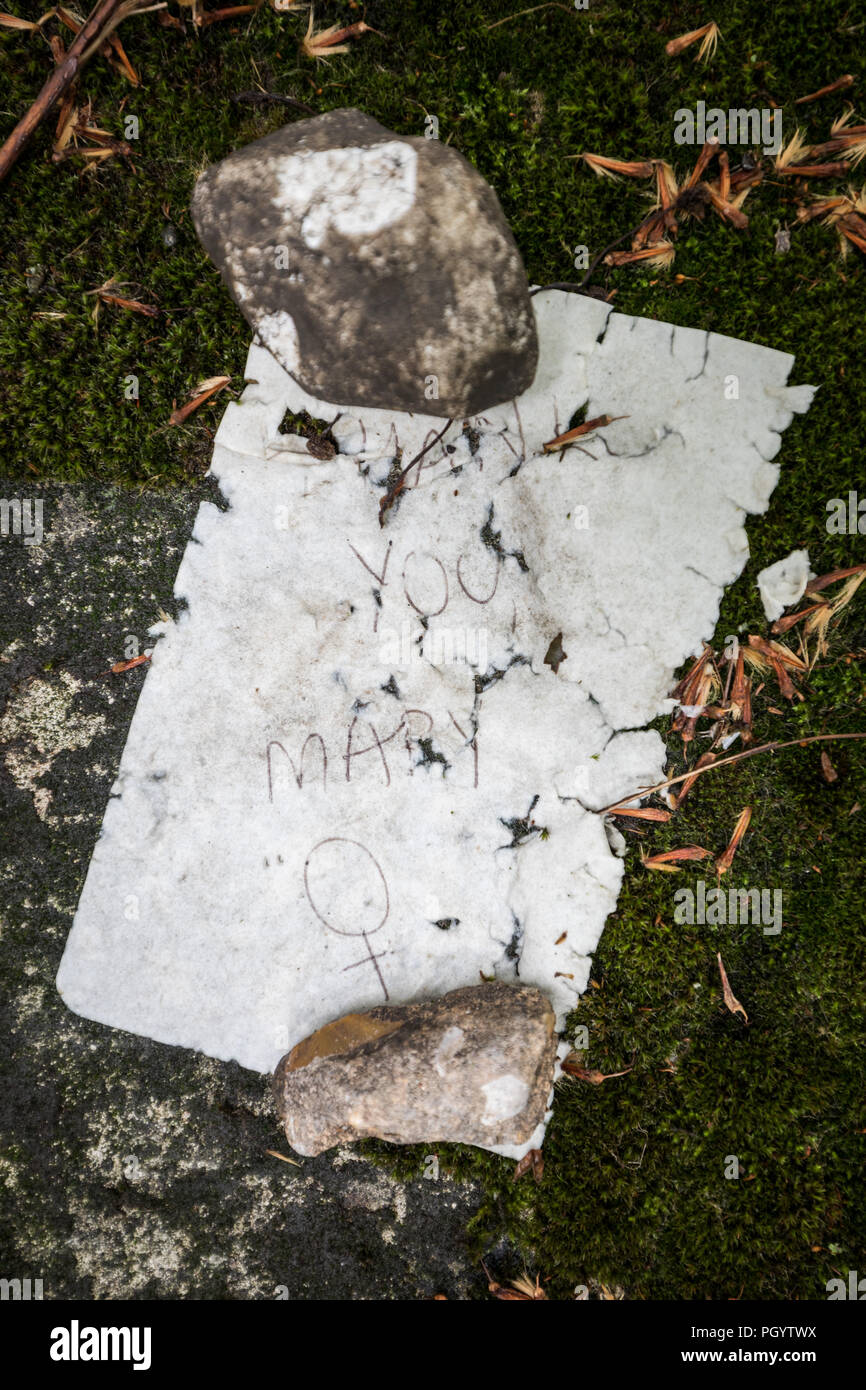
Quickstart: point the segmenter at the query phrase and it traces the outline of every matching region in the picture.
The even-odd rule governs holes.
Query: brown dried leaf
[[[597,176],[610,178],[616,182],[620,176],[642,178],[648,178],[654,175],[654,165],[652,160],[624,161],[585,152],[580,155],[573,157],[583,160]]]
[[[866,578],[866,565],[860,565],[847,570],[839,571],[813,583],[810,587],[821,588],[847,575],[847,582],[832,601],[817,605],[815,610],[806,618],[804,626],[807,636],[817,638],[811,665],[813,666],[818,657],[826,654],[827,646],[827,635],[831,621],[848,605],[861,584]]]
[[[800,161],[809,154],[809,147],[799,127],[798,126],[790,139],[775,158],[774,166],[777,173],[783,172],[787,167]]]
[[[719,166],[720,170],[719,181],[719,193],[723,202],[728,202],[731,191],[730,165],[727,150],[722,150],[719,155]]]
[[[562,1071],[574,1079],[586,1081],[592,1084],[600,1084],[606,1080],[618,1078],[629,1074],[633,1069],[633,1065],[626,1069],[617,1073],[605,1074],[597,1070],[585,1068],[576,1060],[582,1054],[576,1053],[570,1053],[562,1063]]]
[[[863,123],[852,125],[851,122],[854,115],[854,106],[849,104],[844,110],[841,116],[837,117],[831,126],[831,134],[835,136],[840,133],[866,133],[866,124]]]
[[[776,170],[781,176],[809,178],[816,178],[837,177],[848,172],[849,166],[843,161],[833,161],[833,162],[810,164],[791,164],[786,168]]]
[[[820,757],[820,762],[823,779],[829,784],[831,784],[838,780],[838,776],[826,751],[822,750]]]
[[[756,186],[764,179],[764,168],[759,165],[753,169],[747,169],[739,168],[731,172],[731,189],[733,193]]]
[[[662,240],[643,249],[634,251],[614,251],[605,256],[605,263],[614,267],[618,267],[642,261],[648,265],[663,268],[670,266],[675,256],[675,248],[671,242]]]
[[[158,317],[158,308],[133,299],[129,299],[107,292],[101,291],[98,296],[102,302],[153,318]]]
[[[860,572],[850,577],[838,595],[834,600],[832,605],[834,616],[848,605],[863,582],[866,578],[866,567],[861,567]]]
[[[644,867],[652,870],[664,872],[679,872],[678,863],[705,859],[711,856],[711,852],[703,847],[693,845],[683,847],[649,856],[641,854],[641,861]]]
[[[541,1287],[540,1279],[537,1275],[535,1284],[525,1275],[511,1282],[511,1288],[506,1288],[493,1279],[483,1260],[482,1267],[488,1279],[488,1288],[495,1298],[501,1301],[547,1301],[547,1295]]]
[[[685,704],[695,703],[690,697],[692,691],[698,680],[703,666],[714,659],[715,654],[711,647],[705,645],[702,651],[684,677],[670,691],[670,696]]]
[[[720,35],[720,31],[717,24],[711,21],[697,29],[684,34],[668,42],[665,47],[665,53],[670,57],[677,56],[698,41],[702,41],[695,61],[706,61],[714,55]]]
[[[751,678],[744,673],[745,652],[741,645],[738,652],[734,678],[730,694],[731,715],[735,722],[741,723],[744,727],[742,737],[746,743],[751,739],[751,726],[752,722],[751,705],[751,695],[752,687]]]
[[[693,189],[701,181],[703,173],[712,159],[719,151],[720,147],[717,138],[705,142],[694,166],[684,186],[687,189]]]
[[[631,417],[627,416],[612,417],[606,414],[587,420],[587,421],[543,444],[544,452],[550,452],[557,450],[597,429],[606,427],[617,420]]]
[[[332,25],[317,32],[313,31],[314,16],[311,8],[307,31],[301,45],[303,52],[309,57],[315,59],[328,59],[333,56],[350,52],[350,46],[342,41],[348,38],[358,37],[367,32],[377,32],[361,20],[347,26]]]
[[[803,698],[797,690],[787,673],[783,665],[778,662],[774,662],[774,669],[777,679],[782,697],[791,701],[798,697]]]
[[[695,765],[695,773],[684,782],[679,794],[672,794],[676,810],[679,809],[688,794],[698,779],[699,770],[715,762],[718,755],[708,751],[700,757]]]
[[[531,1171],[537,1184],[542,1180],[544,1169],[544,1160],[540,1149],[532,1148],[516,1165],[513,1176],[513,1181],[517,1181],[527,1173]]]
[[[848,213],[837,220],[837,228],[841,235],[861,252],[866,253],[866,222],[856,214]]]
[[[195,20],[196,25],[201,28],[205,28],[215,23],[242,17],[258,10],[261,0],[254,4],[234,5],[210,11],[201,11],[197,13]]]
[[[671,812],[660,808],[644,807],[618,809],[615,814],[620,817],[664,823],[671,819]]]
[[[0,27],[17,30],[28,31],[39,30],[39,24],[32,22],[4,12],[0,12]]]
[[[784,665],[801,672],[806,672],[806,663],[789,648],[780,642],[774,641],[770,642],[758,635],[749,635],[747,640],[750,648],[759,652],[772,662],[777,661]]]
[[[108,671],[101,673],[103,675],[124,673],[134,668],[151,660],[151,654],[144,654],[132,659],[115,663]]]
[[[733,203],[728,201],[710,185],[705,185],[708,189],[710,200],[714,209],[718,212],[722,219],[738,230],[746,230],[749,225],[749,218]],[[743,190],[742,198],[747,194],[749,190]]]
[[[656,244],[663,239],[666,231],[675,229],[677,224],[673,212],[660,210],[645,220],[637,230],[632,238],[631,247],[633,251],[643,249],[650,245]]]
[[[841,580],[860,573],[866,573],[866,562],[851,567],[833,571],[808,582],[805,592],[807,596],[820,592],[827,587]]]
[[[675,174],[671,165],[661,159],[654,161],[658,202],[661,208],[666,210],[672,208],[676,200],[679,190]]]
[[[57,6],[55,12],[58,18],[65,26],[71,30],[73,34],[77,34],[81,27],[81,21],[78,19],[62,6]]]
[[[769,642],[765,639],[751,634],[748,639],[748,650],[759,653],[761,658],[770,664],[779,686],[781,694],[787,699],[802,698],[790,678],[786,668],[790,668],[802,672],[806,670],[806,663],[783,644],[776,642]]]
[[[785,633],[802,620],[814,613],[827,606],[824,601],[810,606],[796,613],[788,615],[777,620],[770,629],[772,633],[781,635]]]
[[[802,223],[807,223],[820,216],[827,225],[835,221],[847,211],[853,210],[853,204],[850,199],[844,196],[816,198],[809,204],[800,206],[797,213],[797,220]]]
[[[752,814],[752,808],[747,806],[740,814],[730,841],[725,851],[715,861],[715,870],[719,877],[730,868],[737,850],[749,825]]]
[[[843,157],[851,160],[856,165],[866,151],[866,142],[861,134],[853,131],[839,134],[827,141],[811,147],[811,159],[820,159],[827,155],[839,152],[844,152]]]
[[[708,647],[704,652],[686,678],[675,689],[683,691],[678,697],[679,708],[673,718],[671,726],[673,732],[680,732],[684,743],[690,743],[695,735],[698,719],[704,715],[721,688],[713,653]]]
[[[168,425],[173,426],[183,423],[191,414],[197,410],[228,384],[232,381],[230,376],[221,376],[208,379],[200,384],[192,393],[192,397],[184,406],[174,409],[169,418]]]
[[[63,151],[73,137],[74,129],[78,119],[79,109],[75,104],[74,91],[72,88],[67,94],[60,108],[53,147],[53,154],[57,155]]]
[[[113,33],[106,42],[117,58],[116,67],[125,75],[132,85],[136,87],[140,86],[140,80],[125,51],[118,35]]]
[[[717,953],[717,959],[721,980],[725,1005],[734,1014],[740,1014],[747,1025],[748,1023],[748,1016],[745,1010],[734,995],[731,989],[721,955]]]

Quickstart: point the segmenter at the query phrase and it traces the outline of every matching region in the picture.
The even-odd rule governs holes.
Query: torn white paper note
[[[699,331],[623,316],[586,297],[548,290],[534,298],[542,353],[534,387],[521,398],[468,423],[456,421],[410,472],[406,486],[380,527],[378,507],[390,478],[443,429],[439,418],[341,408],[307,396],[262,347],[252,346],[242,400],[227,406],[211,465],[229,506],[202,505],[177,577],[175,593],[189,605],[176,624],[162,625],[59,972],[58,987],[69,1007],[87,1017],[268,1073],[291,1045],[346,1011],[428,997],[493,976],[538,985],[552,998],[561,1024],[587,984],[591,959],[624,874],[596,810],[663,776],[663,741],[640,727],[668,708],[673,670],[712,634],[724,587],[740,573],[747,556],[745,513],[764,511],[776,480],[780,432],[810,401],[810,388],[786,388],[791,356]],[[279,427],[287,408],[332,422],[343,452],[324,461],[281,446]],[[561,452],[541,452],[584,404],[587,414],[626,417]]]

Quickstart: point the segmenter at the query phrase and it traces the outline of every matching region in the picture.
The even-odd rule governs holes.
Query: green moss
[[[646,186],[597,180],[571,156],[583,151],[669,159],[682,171],[695,155],[673,144],[673,114],[678,107],[782,104],[787,138],[799,122],[809,138],[824,139],[845,95],[795,109],[794,98],[857,66],[858,20],[847,1],[761,8],[746,0],[719,0],[713,12],[724,37],[710,64],[664,57],[664,41],[708,18],[696,4],[591,2],[586,13],[554,7],[487,27],[523,7],[514,0],[425,4],[370,3],[364,17],[388,38],[367,34],[347,55],[317,66],[297,54],[307,17],[261,9],[252,20],[180,36],[145,16],[126,23],[123,40],[143,83],[135,90],[97,58],[82,81],[100,125],[122,135],[124,115],[137,114],[141,129],[131,164],[116,158],[88,172],[77,159],[51,164],[51,123],[39,132],[3,190],[0,297],[0,407],[3,473],[33,482],[82,480],[188,489],[205,470],[225,394],[176,429],[166,427],[171,408],[202,378],[228,372],[240,386],[250,333],[196,240],[187,211],[193,180],[204,164],[282,124],[284,111],[234,103],[232,95],[258,85],[298,97],[321,111],[355,104],[400,133],[423,134],[426,113],[495,186],[534,283],[574,279],[575,246],[595,253],[642,218]],[[599,1085],[563,1082],[545,1148],[545,1179],[512,1181],[513,1164],[454,1146],[437,1146],[443,1170],[480,1179],[486,1195],[473,1227],[478,1250],[507,1231],[560,1298],[593,1279],[621,1286],[631,1298],[819,1297],[835,1268],[864,1267],[866,1222],[859,1194],[863,1163],[864,949],[864,754],[860,743],[828,746],[840,780],[824,783],[815,746],[765,756],[701,779],[672,823],[628,835],[657,850],[693,841],[720,850],[744,804],[756,811],[730,880],[784,890],[785,925],[777,938],[754,929],[674,926],[673,890],[700,877],[700,865],[674,876],[649,874],[630,853],[624,887],[573,1022],[589,1027],[589,1065],[630,1075]],[[797,355],[793,379],[821,386],[812,408],[785,432],[780,480],[767,515],[749,521],[751,561],[724,601],[715,641],[740,628],[764,632],[754,575],[795,546],[807,546],[819,572],[863,560],[863,538],[826,534],[825,504],[862,480],[866,350],[863,258],[840,261],[835,233],[817,224],[795,229],[791,188],[771,179],[748,197],[749,233],[727,231],[714,216],[682,229],[673,277],[657,271],[602,272],[620,310],[750,339]],[[863,728],[863,598],[855,599],[824,662],[808,679],[805,702],[789,708],[768,694],[758,702],[757,739]],[[5,32],[0,40],[1,139],[32,100],[49,70],[48,50],[39,39]],[[92,290],[113,276],[161,311],[156,321],[104,306],[94,323]],[[366,1148],[408,1178],[422,1176],[426,1151]],[[749,1015],[748,1028],[722,1006],[716,951]],[[351,21],[360,11],[350,3],[316,5],[317,25]],[[772,234],[781,222],[793,227],[791,252],[777,257]],[[49,1169],[27,1175],[28,1193],[49,1189]],[[26,275],[37,264],[47,272],[41,290],[28,291]],[[740,1156],[741,1179],[723,1177],[728,1154]],[[139,401],[123,396],[128,375],[139,377]],[[15,12],[36,16],[43,6],[8,0]],[[179,232],[173,250],[162,239],[168,220]],[[76,1086],[64,1061],[58,1091]],[[706,525],[697,505],[683,527]]]
[[[569,1298],[577,1285],[621,1287],[630,1299],[820,1298],[835,1269],[862,1265],[866,1227],[857,1188],[863,1159],[864,978],[866,966],[861,868],[866,850],[863,798],[866,757],[861,742],[826,744],[840,780],[828,786],[819,772],[820,745],[764,755],[699,779],[680,812],[666,825],[631,831],[625,884],[594,961],[592,981],[569,1023],[588,1028],[587,1065],[607,1074],[632,1068],[628,1075],[600,1084],[562,1080],[544,1148],[545,1172],[539,1187],[527,1176],[514,1184],[512,1163],[455,1146],[436,1145],[442,1172],[482,1181],[486,1196],[472,1226],[478,1257],[504,1230],[543,1276],[551,1297]],[[724,885],[782,889],[784,922],[779,936],[765,935],[760,925],[688,926],[674,923],[674,891],[702,879],[714,884],[712,868],[697,863],[672,876],[642,869],[633,841],[655,852],[694,842],[721,852],[746,804],[753,806],[753,822]],[[836,631],[824,667],[809,680],[807,702],[774,716],[767,707],[784,704],[770,691],[756,701],[755,743],[825,731],[854,732],[863,727],[864,676],[847,654],[866,639],[862,612],[851,614]],[[422,1173],[428,1149],[394,1151],[372,1144],[367,1151],[405,1179]],[[751,586],[744,579],[730,591],[716,643],[752,608]],[[734,993],[748,1010],[748,1026],[724,1007],[716,958],[721,953]],[[673,770],[684,766],[679,737],[667,737]],[[739,1179],[724,1176],[731,1154],[739,1159]],[[516,1272],[507,1257],[495,1272]]]

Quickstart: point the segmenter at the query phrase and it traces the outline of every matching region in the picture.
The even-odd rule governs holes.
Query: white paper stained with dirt
[[[786,387],[792,357],[735,340],[620,315],[585,297],[549,290],[535,298],[542,354],[535,384],[523,397],[469,423],[457,422],[412,472],[403,495],[380,528],[378,503],[399,448],[404,466],[445,423],[433,417],[341,408],[308,397],[262,347],[252,346],[242,401],[227,406],[211,465],[229,506],[202,505],[175,584],[188,608],[157,642],[58,976],[62,998],[81,1015],[265,1072],[302,1036],[347,1011],[427,997],[492,976],[543,987],[562,1021],[586,986],[592,957],[624,872],[593,809],[663,775],[663,742],[641,726],[667,708],[672,670],[712,634],[723,590],[748,558],[744,515],[765,510],[776,479],[780,432],[811,400],[811,389]],[[332,422],[343,452],[325,462],[287,449],[278,429],[287,408]],[[582,446],[546,456],[541,449],[585,403],[587,416],[625,416]],[[555,672],[543,659],[560,632],[565,657]]]

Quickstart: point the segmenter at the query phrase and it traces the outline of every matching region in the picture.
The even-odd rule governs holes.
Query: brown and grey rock
[[[516,397],[533,383],[538,353],[535,323],[522,260],[494,191],[460,153],[436,140],[396,135],[365,114],[351,108],[296,122],[244,147],[202,173],[193,193],[192,213],[199,236],[245,316],[280,364],[311,394],[328,401],[454,417],[472,415]]]
[[[398,1143],[453,1141],[492,1147],[525,1145],[544,1117],[552,1083],[557,1042],[553,1009],[544,994],[534,988],[492,982],[460,989],[428,1002],[374,1008],[364,1013],[351,1013],[311,1034],[281,1060],[274,1075],[274,1092],[289,1144],[302,1155],[315,1155],[335,1145],[371,1136]]]

